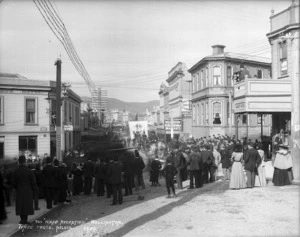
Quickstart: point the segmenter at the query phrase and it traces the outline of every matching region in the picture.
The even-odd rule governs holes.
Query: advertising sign
[[[129,121],[128,124],[129,124],[130,136],[131,139],[134,139],[134,135],[135,133],[139,133],[141,135],[145,132],[148,138],[148,122],[146,121]]]
[[[173,120],[173,133],[175,134],[179,134],[182,130],[182,121],[180,120]],[[166,134],[171,134],[171,120],[165,120],[165,128]]]

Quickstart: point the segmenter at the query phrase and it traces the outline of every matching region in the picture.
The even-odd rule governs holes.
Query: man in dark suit
[[[201,150],[201,154],[203,169],[203,182],[204,184],[209,183],[208,175],[209,173],[210,167],[212,163],[213,159],[213,155],[211,151],[210,150],[210,146],[208,145],[204,145],[202,152]]]
[[[246,150],[244,162],[245,162],[245,167],[247,178],[247,187],[249,188],[253,188],[255,183],[255,168],[256,170],[261,161],[261,158],[258,152],[253,146],[254,144],[251,142],[249,142],[248,145],[248,149]]]
[[[105,191],[104,187],[105,171],[105,166],[103,162],[103,160],[99,160],[99,163],[96,165],[95,170],[95,177],[97,185],[97,196],[103,196]]]
[[[51,209],[52,208],[52,204],[54,197],[54,190],[56,186],[56,182],[55,179],[57,175],[56,169],[52,166],[52,159],[49,157],[47,157],[46,160],[46,165],[43,169],[42,174],[43,172],[43,182],[44,192],[47,204],[47,209]]]
[[[114,157],[114,161],[109,167],[108,173],[109,175],[109,181],[112,186],[113,194],[113,201],[111,205],[116,205],[117,203],[122,204],[123,200],[122,189],[122,168],[119,162],[117,157]]]
[[[16,202],[15,200],[16,215],[19,215],[21,219],[20,224],[28,224],[28,215],[33,215],[34,213],[33,202],[35,189],[37,188],[36,183],[35,177],[32,171],[25,165],[25,160],[26,162],[25,155],[24,157],[23,155],[19,157],[19,167],[14,171],[13,178],[13,185],[16,190]]]
[[[89,157],[87,162],[85,163],[83,167],[84,185],[84,193],[85,195],[89,195],[91,194],[92,184],[94,173],[94,165],[91,159],[91,157]]]

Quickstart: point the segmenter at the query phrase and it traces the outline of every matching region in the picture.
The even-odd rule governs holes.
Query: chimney
[[[225,46],[223,45],[214,45],[212,46],[213,50],[213,54],[211,55],[223,54],[224,52],[224,50]]]

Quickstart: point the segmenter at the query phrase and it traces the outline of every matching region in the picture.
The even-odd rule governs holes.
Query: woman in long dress
[[[288,185],[292,184],[292,179],[290,174],[289,176],[289,172],[291,172],[292,168],[292,158],[288,150],[287,146],[281,144],[280,146],[279,144],[279,150],[276,154],[274,165],[273,184],[276,186],[281,186]]]
[[[266,179],[265,166],[264,155],[264,151],[262,149],[262,144],[260,144],[257,146],[257,150],[259,154],[261,157],[262,161],[258,167],[257,169],[257,173],[255,179],[255,186],[259,186],[264,187],[267,185]]]
[[[235,149],[235,150],[232,154],[231,158],[233,162],[232,166],[231,175],[229,186],[230,189],[240,189],[245,188],[247,187],[245,178],[243,166],[242,161],[243,163],[243,158],[242,145],[240,144],[236,144]]]

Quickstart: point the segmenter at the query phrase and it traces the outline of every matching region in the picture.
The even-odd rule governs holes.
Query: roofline
[[[272,65],[271,64],[271,62],[269,63],[253,60],[246,59],[240,58],[233,58],[226,56],[218,57],[214,57],[217,55],[211,55],[203,58],[197,63],[188,70],[189,73],[191,73],[197,69],[200,65],[207,61],[218,61],[223,60],[232,61],[236,61],[240,62],[243,61],[243,63],[251,63],[262,64],[266,66]],[[249,56],[251,56],[250,54]]]

